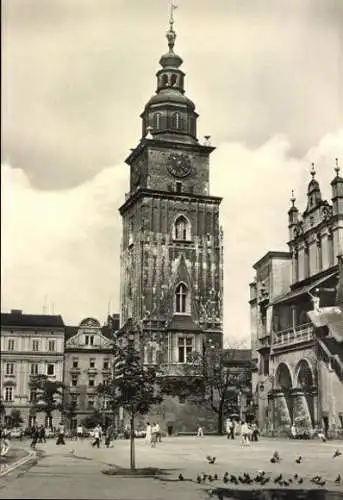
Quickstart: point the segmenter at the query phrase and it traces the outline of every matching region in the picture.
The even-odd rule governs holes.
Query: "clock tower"
[[[214,346],[222,347],[223,262],[222,257],[222,234],[219,224],[219,210],[221,198],[209,194],[209,156],[214,149],[207,140],[201,145],[197,138],[197,115],[194,104],[185,94],[184,82],[185,74],[180,68],[183,61],[174,51],[175,40],[174,21],[172,16],[167,34],[168,52],[159,59],[161,67],[157,73],[157,87],[155,95],[148,101],[141,115],[142,123],[142,137],[138,145],[132,150],[126,161],[130,169],[130,191],[119,210],[123,221],[121,256],[121,310],[123,327],[128,324],[136,325],[141,337],[141,344],[145,364],[159,363],[170,374],[181,373],[191,351],[202,352],[208,341]]]

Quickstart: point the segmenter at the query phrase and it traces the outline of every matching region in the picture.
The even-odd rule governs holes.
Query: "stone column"
[[[288,430],[292,424],[289,409],[286,398],[286,394],[282,390],[274,392],[274,397],[273,414],[274,412],[273,418],[274,430],[281,432]]]
[[[301,427],[308,429],[312,429],[312,422],[310,410],[306,397],[304,393],[301,389],[296,389],[292,395],[294,399],[294,419],[295,423],[300,422]]]

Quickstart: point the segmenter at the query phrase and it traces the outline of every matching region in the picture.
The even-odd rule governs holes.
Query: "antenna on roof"
[[[51,310],[53,316],[55,313],[54,303],[51,304]]]
[[[47,305],[47,295],[44,296],[43,310],[43,314],[46,315],[47,313],[48,306]]]

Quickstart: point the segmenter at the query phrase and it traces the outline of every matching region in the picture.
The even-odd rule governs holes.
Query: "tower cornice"
[[[151,189],[139,188],[124,202],[124,204],[119,207],[119,211],[122,216],[129,207],[136,203],[138,200],[144,197],[159,198],[166,200],[180,200],[201,202],[212,203],[218,205],[222,202],[222,197],[213,196],[207,195],[199,195],[192,193],[185,193],[169,192]]]
[[[179,150],[183,152],[187,151],[192,152],[200,152],[205,154],[209,154],[213,152],[216,148],[212,146],[204,145],[198,143],[194,144],[184,143],[176,141],[159,139],[142,139],[138,145],[134,148],[130,154],[124,161],[130,166],[134,160],[146,149],[149,147],[155,147],[163,149],[168,149]]]

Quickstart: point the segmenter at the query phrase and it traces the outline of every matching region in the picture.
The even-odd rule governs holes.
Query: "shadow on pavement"
[[[279,489],[249,490],[236,490],[225,488],[216,488],[209,492],[210,496],[218,499],[219,500],[229,499],[236,500],[343,500],[343,494],[336,491],[321,490],[315,489],[308,490],[294,489]]]

